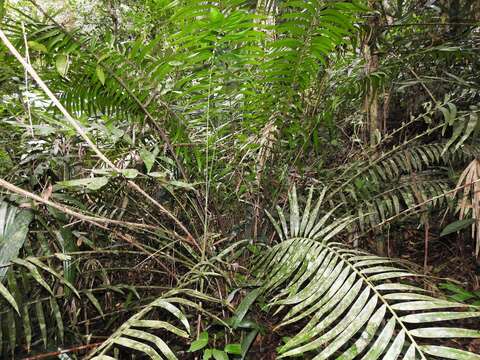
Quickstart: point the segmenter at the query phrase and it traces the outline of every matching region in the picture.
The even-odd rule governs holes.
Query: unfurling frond
[[[480,308],[437,298],[423,289],[412,284],[412,279],[417,275],[407,271],[390,259],[373,255],[354,249],[350,249],[339,243],[327,241],[349,220],[336,220],[326,226],[324,217],[317,221],[317,207],[310,213],[310,195],[303,217],[299,213],[295,190],[290,197],[290,229],[282,212],[280,216],[283,227],[281,237],[288,239],[274,247],[266,254],[261,255],[261,262],[256,271],[257,278],[262,280],[262,289],[270,300],[267,307],[270,311],[283,316],[276,328],[299,322],[303,327],[279,349],[280,358],[314,352],[314,359],[426,359],[438,356],[451,359],[480,359],[479,355],[456,349],[438,342],[450,338],[480,338],[480,331],[451,325],[451,321],[476,317],[480,317]],[[280,226],[276,223],[277,232]]]

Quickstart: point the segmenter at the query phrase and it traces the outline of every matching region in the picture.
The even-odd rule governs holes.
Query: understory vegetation
[[[220,1],[186,0],[0,0],[0,358],[5,359],[215,359],[445,359],[480,360],[480,2],[473,0],[224,0]]]

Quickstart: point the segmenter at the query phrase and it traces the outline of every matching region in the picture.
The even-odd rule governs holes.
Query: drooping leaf
[[[98,190],[105,186],[109,182],[109,177],[93,177],[89,178],[71,180],[68,180],[55,183],[54,189],[66,188],[77,187],[84,187],[90,190]]]
[[[248,293],[239,305],[236,310],[234,316],[234,320],[232,325],[234,329],[235,328],[238,327],[241,322],[249,310],[252,305],[260,294],[262,293],[262,289],[258,288]]]
[[[27,210],[21,210],[3,201],[0,201],[0,265],[4,265],[0,269],[0,282],[2,282],[9,268],[7,265],[13,259],[17,257],[26,240],[28,231],[29,225],[33,217],[31,212]]]
[[[18,314],[20,313],[19,310],[17,303],[12,295],[4,285],[0,282],[0,294],[15,310]]]
[[[467,219],[458,220],[446,226],[442,231],[440,235],[442,237],[450,234],[464,229],[476,222],[476,220],[471,218]]]

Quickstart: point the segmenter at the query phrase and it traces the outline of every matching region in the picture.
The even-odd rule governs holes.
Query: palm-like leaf
[[[404,182],[385,191],[380,194],[373,196],[369,200],[363,201],[356,199],[358,205],[354,207],[357,211],[358,221],[361,230],[364,231],[386,223],[400,215],[406,215],[416,209],[418,210],[420,204],[430,199],[433,199],[427,204],[429,208],[440,207],[444,207],[447,203],[445,194],[450,188],[450,184],[445,180],[434,180],[427,178],[407,178]],[[434,173],[429,176],[439,175]]]
[[[343,192],[344,196],[356,201],[360,198],[359,189],[353,184],[357,180],[372,182],[376,184],[388,184],[402,176],[420,173],[429,169],[445,165],[463,163],[470,161],[477,156],[479,151],[478,146],[467,146],[457,151],[450,150],[444,151],[445,144],[441,143],[433,143],[422,145],[413,145],[406,148],[402,147],[395,147],[372,161],[367,161],[353,166],[335,180],[333,188],[333,194],[337,194]]]
[[[464,328],[445,326],[445,322],[480,316],[480,309],[434,297],[421,288],[404,281],[415,276],[390,259],[369,254],[356,249],[350,249],[339,243],[329,241],[349,220],[336,220],[325,226],[329,213],[317,221],[317,215],[321,202],[310,213],[311,193],[308,199],[304,216],[300,217],[295,189],[291,196],[290,233],[284,217],[280,215],[283,231],[278,223],[274,222],[276,228],[286,240],[271,249],[266,255],[262,255],[263,261],[257,271],[257,277],[264,283],[263,290],[273,297],[267,306],[271,309],[276,309],[276,313],[286,312],[277,328],[303,320],[309,320],[304,327],[280,349],[280,358],[302,354],[311,351],[317,351],[316,359],[326,359],[334,357],[341,359],[398,359],[425,359],[435,356],[453,359],[480,359],[479,355],[430,342],[429,339],[464,338],[480,338],[480,331]]]
[[[3,201],[0,201],[0,265],[2,266],[0,269],[0,282],[3,280],[8,269],[7,265],[12,259],[17,257],[26,239],[29,225],[32,219],[31,211],[21,210]]]
[[[178,306],[184,306],[202,311],[202,308],[196,303],[186,298],[188,296],[199,300],[214,303],[219,301],[193,290],[172,290],[147,305],[119,327],[117,331],[113,334],[98,348],[91,355],[97,355],[91,360],[98,360],[113,359],[108,354],[112,349],[121,347],[138,352],[142,353],[153,359],[162,359],[163,356],[169,360],[176,360],[176,356],[170,347],[156,332],[161,331],[166,332],[170,341],[172,336],[189,339],[191,335],[191,328],[186,315]],[[164,310],[174,318],[169,321],[149,319],[156,310]],[[176,323],[182,324],[180,328]]]

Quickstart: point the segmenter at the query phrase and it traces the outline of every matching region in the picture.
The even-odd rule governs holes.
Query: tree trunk
[[[376,14],[372,14],[368,21],[368,33],[363,45],[363,54],[365,62],[365,73],[367,80],[367,90],[364,104],[367,120],[365,141],[368,141],[372,147],[376,145],[377,141],[377,133],[381,133],[382,126],[382,122],[379,116],[378,91],[376,83],[372,81],[370,75],[378,70],[379,62],[376,45],[377,39],[377,35],[379,32],[379,16]],[[376,0],[369,0],[368,5],[373,11],[375,8]]]

